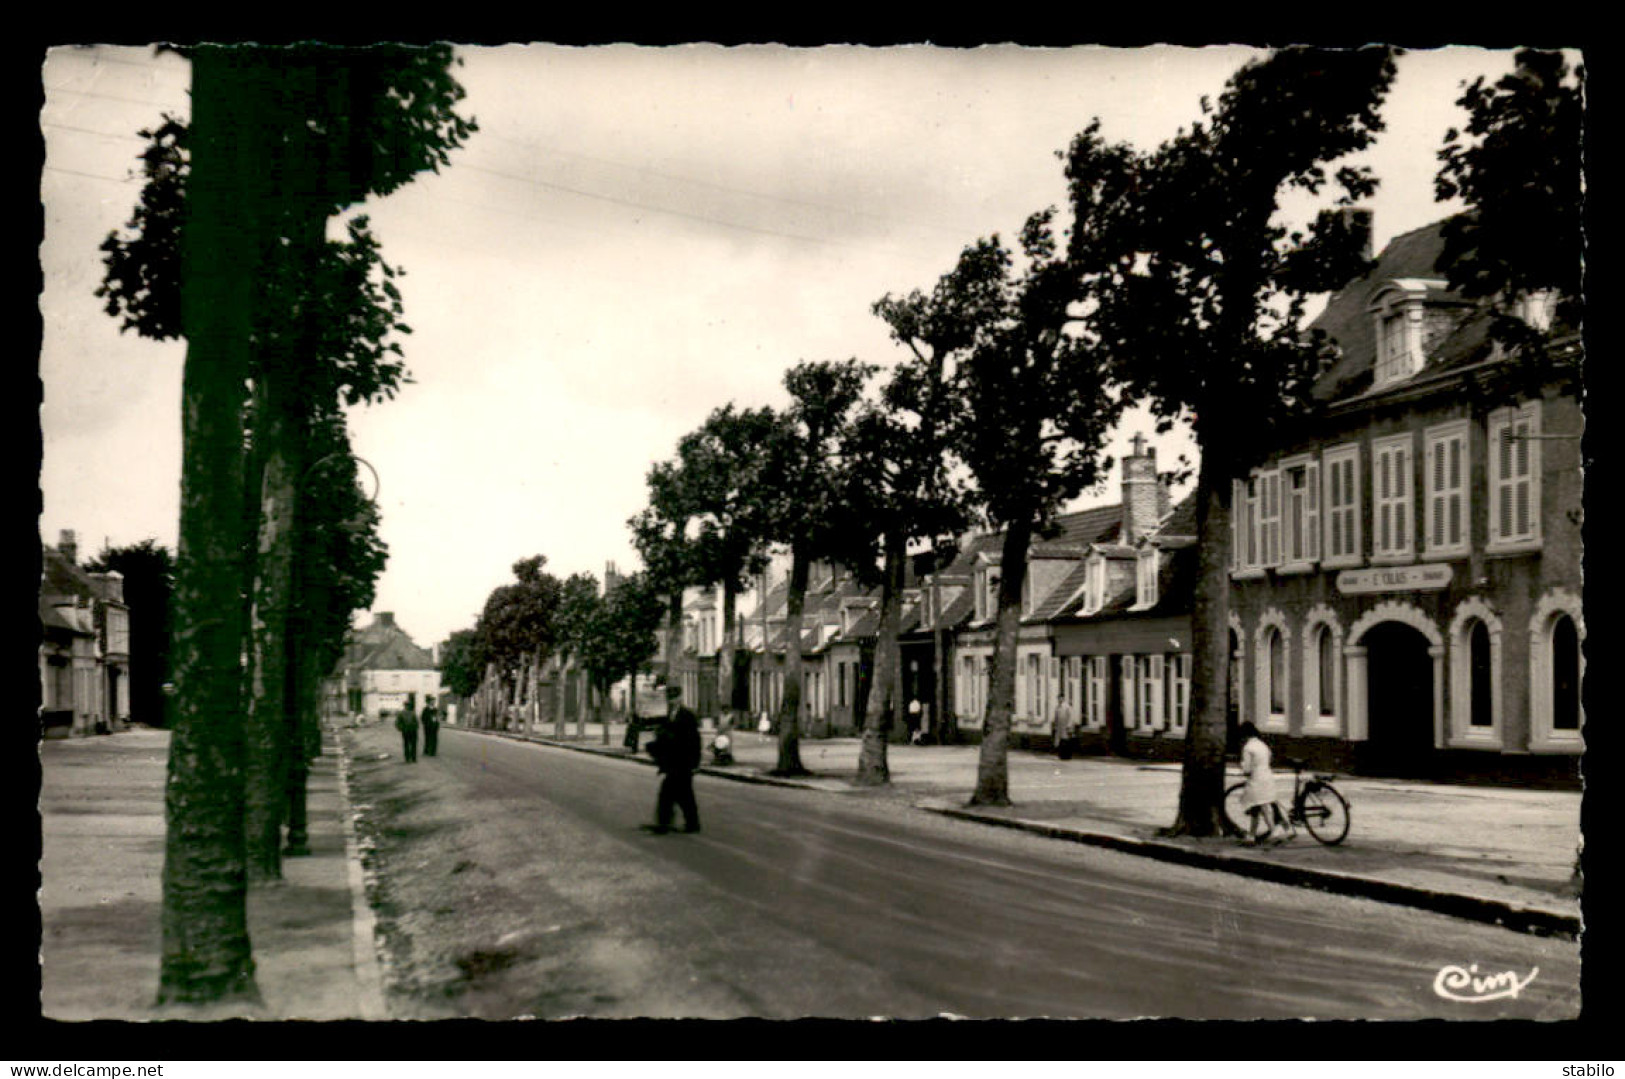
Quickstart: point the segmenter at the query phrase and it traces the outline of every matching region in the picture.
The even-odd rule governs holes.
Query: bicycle
[[[1279,799],[1270,808],[1277,821],[1295,835],[1296,825],[1302,824],[1316,840],[1325,845],[1341,843],[1350,829],[1350,809],[1347,801],[1331,784],[1332,774],[1313,773],[1308,780],[1304,779],[1305,761],[1284,758],[1281,763],[1294,770],[1293,796],[1285,812]],[[1240,796],[1246,785],[1245,780],[1226,788],[1223,810],[1226,820],[1240,835],[1250,835],[1256,843],[1269,831],[1268,824],[1262,814],[1253,816],[1240,806]]]

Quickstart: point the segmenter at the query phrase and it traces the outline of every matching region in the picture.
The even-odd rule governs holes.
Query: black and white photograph
[[[1585,323],[1586,55],[1579,47],[390,43],[57,44],[42,52],[38,534],[39,1014],[51,1022],[735,1020],[1353,1020],[1538,1021],[1530,1037],[1579,1019],[1586,912]],[[1141,1043],[1148,1058],[1218,1050]]]

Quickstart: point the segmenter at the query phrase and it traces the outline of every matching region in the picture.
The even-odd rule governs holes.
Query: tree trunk
[[[1026,574],[1026,558],[1032,531],[1030,521],[1010,524],[1006,531],[1002,549],[994,655],[991,666],[988,709],[983,722],[983,740],[980,748],[977,785],[969,804],[977,806],[1009,806],[1008,756],[1014,700],[1018,635],[1021,615],[1022,588]]]
[[[288,720],[289,609],[293,598],[295,516],[299,402],[287,370],[263,372],[258,381],[255,406],[255,438],[264,442],[259,521],[259,534],[251,616],[251,676],[246,739],[248,750],[245,775],[246,835],[251,880],[280,879],[281,832],[287,806],[287,783],[290,755]]]
[[[779,727],[778,762],[771,774],[779,776],[800,776],[810,774],[803,764],[799,754],[799,722],[802,692],[803,662],[801,650],[802,618],[810,571],[809,559],[798,544],[792,550],[792,563],[786,605],[786,670],[778,720]]]
[[[244,390],[249,358],[256,204],[250,181],[264,175],[253,146],[258,126],[240,55],[228,48],[202,47],[192,54],[192,155],[183,293],[187,354],[183,376],[183,454],[173,653],[176,691],[166,794],[166,825],[158,1004],[259,998],[247,925],[240,658],[244,642],[238,595],[244,572]]]
[[[591,700],[591,681],[577,664],[575,680],[578,688],[577,711],[577,740],[585,741],[588,704]]]
[[[1223,816],[1224,772],[1229,735],[1227,717],[1230,666],[1229,619],[1230,514],[1228,478],[1221,474],[1220,463],[1230,460],[1221,447],[1202,444],[1197,490],[1198,574],[1192,613],[1192,659],[1190,720],[1187,733],[1177,817],[1167,833],[1208,837],[1229,831]]]
[[[556,667],[558,688],[556,693],[557,709],[554,719],[554,728],[555,738],[562,741],[565,735],[567,694],[568,687],[567,664],[567,654],[560,650]]]
[[[875,662],[875,675],[865,711],[861,749],[855,781],[859,786],[878,786],[889,782],[887,740],[902,702],[901,669],[898,636],[906,551],[906,543],[900,533],[887,533],[884,539],[884,571],[880,620]]]

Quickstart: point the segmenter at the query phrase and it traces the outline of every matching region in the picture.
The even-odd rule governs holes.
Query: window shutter
[[[1311,462],[1306,466],[1305,499],[1305,518],[1303,529],[1305,548],[1303,555],[1308,561],[1318,561],[1320,557],[1320,466],[1318,462]]]
[[[1123,688],[1122,698],[1124,706],[1125,727],[1135,730],[1138,726],[1138,696],[1135,677],[1136,658],[1132,655],[1126,655],[1121,658],[1121,677]]]
[[[1394,488],[1395,507],[1394,530],[1394,548],[1402,551],[1410,548],[1408,508],[1410,504],[1410,487],[1409,482],[1410,468],[1408,450],[1402,447],[1396,449],[1394,456],[1395,479]]]
[[[1167,729],[1167,700],[1164,694],[1164,655],[1158,654],[1150,657],[1149,664],[1149,685],[1151,692],[1151,714],[1149,726],[1158,729]]]

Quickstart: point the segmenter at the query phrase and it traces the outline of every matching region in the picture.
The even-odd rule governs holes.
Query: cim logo
[[[1473,1003],[1517,997],[1520,991],[1533,981],[1540,969],[1536,966],[1521,981],[1514,970],[1480,975],[1478,965],[1473,964],[1465,969],[1456,965],[1448,965],[1440,969],[1433,983],[1434,992],[1439,996],[1450,1000]]]

